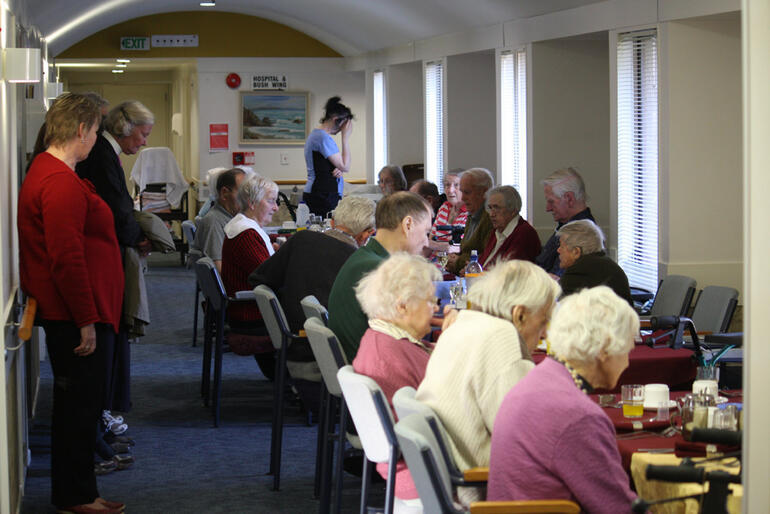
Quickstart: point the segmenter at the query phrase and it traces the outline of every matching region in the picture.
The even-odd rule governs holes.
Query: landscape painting
[[[266,91],[264,92],[241,92],[241,144],[304,144],[308,131],[308,93],[291,93]]]

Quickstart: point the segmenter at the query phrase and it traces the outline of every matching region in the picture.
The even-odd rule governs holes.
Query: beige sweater
[[[455,323],[442,333],[430,358],[424,379],[420,385],[416,398],[428,405],[436,412],[447,430],[456,462],[461,470],[479,466],[489,466],[491,434],[497,412],[508,391],[535,366],[531,358],[512,323],[477,311],[461,311]]]

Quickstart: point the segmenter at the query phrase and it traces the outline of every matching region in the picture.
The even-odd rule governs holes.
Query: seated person
[[[407,182],[405,176],[401,167],[396,165],[385,165],[380,171],[378,175],[378,182],[382,195],[386,197],[398,191],[407,191]]]
[[[441,204],[441,198],[439,194],[437,186],[433,183],[422,179],[413,183],[409,190],[410,191],[415,193],[422,197],[431,207],[433,211],[432,221],[435,221],[436,214]]]
[[[429,361],[423,381],[418,389],[416,398],[431,407],[442,421],[449,436],[452,453],[460,470],[489,465],[491,435],[496,414],[504,397],[513,386],[535,367],[530,354],[543,337],[553,307],[560,293],[559,285],[539,267],[527,261],[514,260],[500,264],[477,280],[467,293],[472,309],[460,311],[453,324],[442,333]],[[463,504],[479,498],[477,492],[463,488],[459,493]]]
[[[465,205],[461,200],[460,187],[460,176],[463,170],[454,170],[447,172],[444,176],[444,192],[446,196],[446,200],[438,209],[433,227],[431,229],[430,240],[443,243],[451,243],[452,237],[451,231],[445,230],[438,230],[436,226],[455,225],[465,226],[468,212]]]
[[[336,335],[349,361],[354,359],[362,336],[368,327],[367,319],[356,298],[353,288],[366,273],[373,270],[392,253],[402,251],[418,256],[428,244],[427,234],[430,228],[430,213],[423,199],[414,193],[402,191],[383,198],[377,204],[375,213],[376,233],[367,244],[354,252],[341,268],[334,282],[329,297],[329,327]]]
[[[549,339],[554,357],[549,357],[515,385],[505,397],[494,424],[487,500],[518,500],[565,499],[579,503],[583,512],[611,514],[629,511],[635,496],[630,489],[628,477],[622,466],[613,424],[597,403],[587,396],[595,388],[613,389],[628,363],[628,354],[634,345],[633,340],[639,329],[639,319],[631,307],[605,286],[580,291],[562,300],[549,329]]]
[[[273,255],[254,270],[248,278],[251,288],[264,283],[277,294],[286,315],[290,330],[295,333],[301,330],[306,319],[300,303],[306,295],[314,295],[322,305],[326,306],[333,283],[341,267],[357,248],[365,244],[374,231],[374,217],[375,203],[370,199],[359,196],[349,196],[342,198],[333,212],[332,228],[324,232],[318,232],[306,230],[295,233]]]
[[[200,220],[197,227],[195,238],[190,247],[201,251],[203,255],[211,258],[220,273],[222,269],[222,250],[224,239],[224,227],[240,210],[238,199],[238,189],[245,176],[244,171],[238,168],[233,168],[219,174],[216,183],[216,188],[218,196],[215,203]]]
[[[486,205],[494,231],[491,235],[484,250],[479,257],[479,261],[485,270],[501,262],[517,259],[533,262],[536,256],[540,253],[541,247],[540,241],[537,233],[531,225],[518,214],[521,208],[521,198],[518,192],[514,187],[505,185],[492,188],[487,193]]]
[[[603,285],[610,287],[616,294],[633,306],[628,279],[621,267],[605,254],[603,249],[604,237],[600,228],[593,222],[589,220],[578,220],[566,224],[557,232],[560,242],[558,250],[561,268],[565,270],[560,280],[560,285],[565,296],[576,292],[582,289]]]
[[[391,256],[361,280],[355,289],[357,298],[368,318],[369,327],[363,336],[356,356],[352,363],[355,372],[371,377],[380,386],[392,408],[392,398],[396,391],[405,386],[418,387],[424,376],[433,344],[421,341],[431,330],[430,322],[437,308],[433,281],[441,279],[438,270],[423,258],[399,252]],[[395,486],[396,502],[402,501],[408,505],[419,501],[417,491],[402,458],[398,463]],[[384,463],[376,468],[385,479],[388,475],[388,466]]]
[[[470,258],[472,250],[476,250],[480,254],[484,249],[493,230],[490,218],[485,208],[485,196],[487,191],[495,185],[491,172],[483,168],[472,168],[462,173],[460,180],[460,188],[462,201],[465,205],[468,212],[463,239],[461,244],[460,253],[450,255],[447,270],[456,274],[461,274]]]

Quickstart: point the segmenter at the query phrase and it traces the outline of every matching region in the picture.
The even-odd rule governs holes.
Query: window
[[[378,171],[387,164],[388,159],[387,150],[387,129],[386,112],[385,75],[383,71],[375,71],[373,74],[373,128],[374,150],[374,170]]]
[[[438,185],[440,191],[443,191],[444,159],[443,149],[444,143],[443,122],[444,118],[443,107],[443,61],[434,61],[426,63],[424,69],[425,83],[425,176],[427,180]]]
[[[522,199],[522,205],[521,209],[522,217],[527,217],[527,196],[528,191],[527,172],[527,130],[526,49],[502,52],[500,56],[500,124],[501,174],[502,184],[513,185],[519,193]]]
[[[658,283],[658,95],[657,36],[655,30],[620,34],[617,49],[617,125],[618,249],[618,262],[628,277],[631,286],[656,291]]]

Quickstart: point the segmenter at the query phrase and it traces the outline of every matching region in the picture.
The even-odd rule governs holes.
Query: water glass
[[[717,410],[714,415],[713,428],[717,429],[730,430],[734,431],[738,430],[738,408],[734,405],[725,405],[724,407]]]
[[[627,384],[621,386],[623,415],[627,418],[638,418],[642,417],[644,408],[644,386],[637,384]]]
[[[459,309],[464,307],[464,291],[463,284],[461,280],[457,280],[450,285],[449,290],[451,302],[455,307]]]
[[[720,374],[720,370],[719,366],[699,366],[696,370],[696,380],[711,380],[719,382]]]

